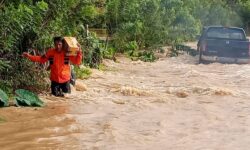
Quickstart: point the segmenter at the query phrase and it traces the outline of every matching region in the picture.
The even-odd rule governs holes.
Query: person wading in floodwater
[[[65,96],[65,94],[71,93],[70,84],[71,75],[71,71],[70,62],[76,65],[80,65],[82,60],[82,51],[80,45],[78,44],[79,49],[76,56],[66,56],[66,51],[64,48],[65,40],[61,37],[54,37],[54,48],[50,48],[43,56],[33,56],[26,52],[23,53],[23,57],[27,58],[32,61],[35,62],[44,63],[48,61],[49,61],[50,68],[51,72],[50,74],[51,86],[51,91],[53,95],[58,96]]]

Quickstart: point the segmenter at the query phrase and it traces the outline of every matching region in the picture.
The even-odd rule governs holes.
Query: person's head
[[[55,37],[53,38],[54,42],[54,46],[57,51],[62,51],[63,37]]]
[[[63,39],[62,44],[62,48],[64,51],[68,51],[68,47],[69,48],[67,44],[65,39]]]

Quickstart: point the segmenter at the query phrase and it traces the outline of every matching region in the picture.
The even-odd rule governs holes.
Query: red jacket
[[[57,51],[53,48],[52,48],[48,50],[48,51],[45,55],[41,56],[36,56],[28,55],[28,59],[29,59],[34,62],[38,62],[43,63],[47,62],[49,59],[51,72],[50,76],[50,80],[59,83],[64,83],[70,80],[71,75],[70,66],[70,62],[74,63],[72,64],[80,65],[81,63],[82,57],[82,53],[80,50],[76,56],[66,56],[66,55],[65,51],[61,51],[59,52]]]

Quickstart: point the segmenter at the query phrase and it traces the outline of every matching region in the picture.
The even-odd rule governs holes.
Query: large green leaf
[[[8,102],[8,97],[6,93],[0,89],[0,107],[5,107],[9,105]]]
[[[16,105],[21,106],[29,106],[40,107],[44,106],[44,102],[34,93],[31,92],[27,90],[21,89],[16,90],[15,92],[17,96],[16,98],[15,96]]]

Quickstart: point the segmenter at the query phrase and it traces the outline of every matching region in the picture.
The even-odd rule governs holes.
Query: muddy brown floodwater
[[[7,150],[21,149],[58,150],[163,150],[249,150],[250,144],[250,65],[222,64],[216,63],[204,65],[205,64],[197,64],[199,58],[185,55],[171,58],[162,58],[158,61],[153,63],[147,63],[138,61],[133,62],[123,57],[118,57],[118,63],[107,60],[104,61],[108,68],[106,71],[93,70],[93,74],[90,79],[82,81],[78,80],[78,84],[83,84],[87,86],[87,91],[74,91],[71,98],[57,98],[49,96],[42,96],[42,100],[46,101],[47,106],[43,108],[20,108],[12,107],[0,109],[0,115],[5,121],[0,122],[0,149]]]

